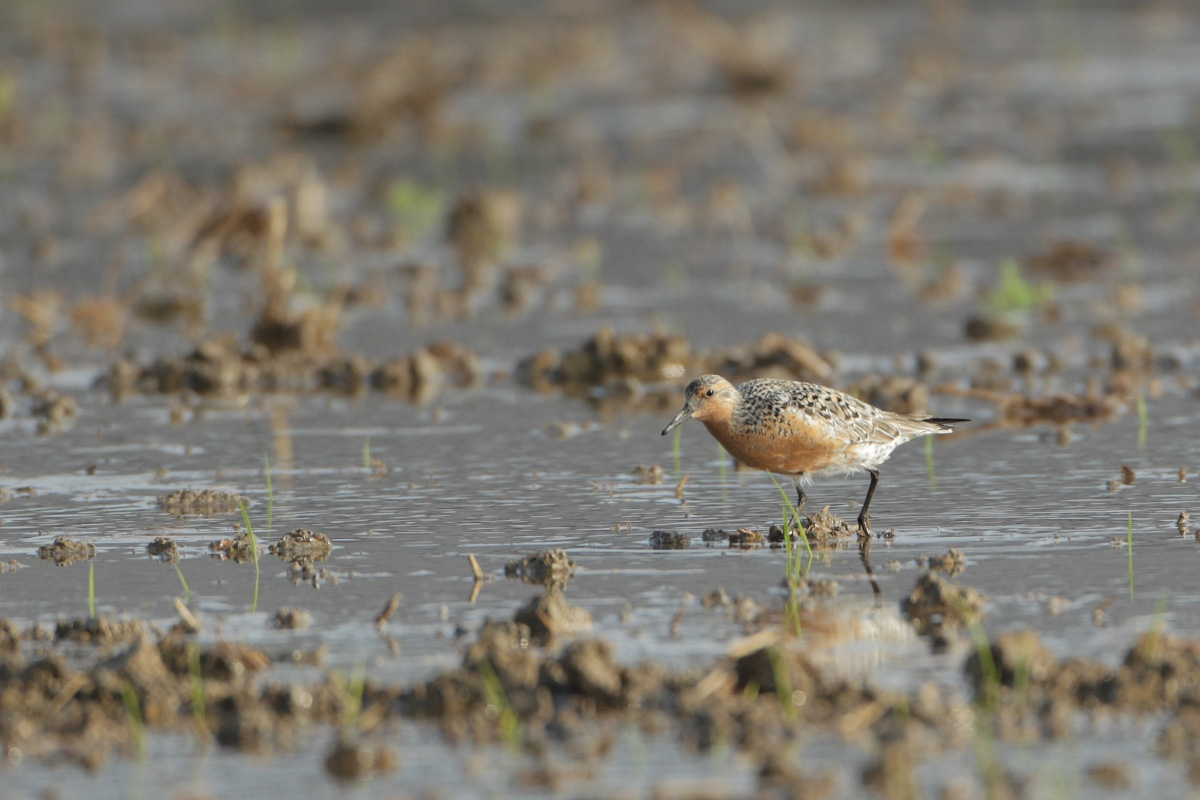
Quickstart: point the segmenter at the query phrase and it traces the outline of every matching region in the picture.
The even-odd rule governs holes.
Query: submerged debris
[[[208,516],[239,511],[239,501],[249,508],[251,500],[231,492],[215,491],[210,489],[198,490],[184,488],[158,498],[159,505],[162,510],[174,516],[199,515]]]
[[[60,536],[55,538],[52,544],[39,547],[38,554],[39,559],[53,561],[56,566],[64,566],[82,561],[90,560],[95,557],[95,546],[90,543],[72,540]]]

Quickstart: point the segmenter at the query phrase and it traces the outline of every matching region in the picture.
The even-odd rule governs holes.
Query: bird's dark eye
[[[714,395],[714,391],[713,389],[709,389],[705,392],[706,396],[710,397]]]

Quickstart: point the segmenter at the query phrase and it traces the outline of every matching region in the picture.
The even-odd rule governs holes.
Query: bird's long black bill
[[[691,410],[685,407],[684,409],[680,411],[672,421],[663,429],[662,434],[664,436],[668,434],[680,424],[691,416]]]

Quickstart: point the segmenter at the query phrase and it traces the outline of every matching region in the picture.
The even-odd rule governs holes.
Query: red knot
[[[699,419],[730,455],[749,467],[789,477],[797,488],[798,511],[806,501],[803,485],[815,476],[866,471],[872,479],[857,519],[861,535],[870,536],[868,509],[879,479],[878,467],[897,446],[922,435],[951,433],[951,424],[968,420],[901,414],[885,411],[833,389],[811,383],[771,379],[753,379],[735,387],[719,375],[706,374],[694,380],[686,386],[684,407],[661,433],[666,435],[688,418]]]

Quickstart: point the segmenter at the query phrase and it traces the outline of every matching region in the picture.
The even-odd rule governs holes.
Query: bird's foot
[[[858,535],[860,539],[871,539],[872,532],[869,523],[869,517],[865,515],[861,515],[857,518],[858,528]]]

